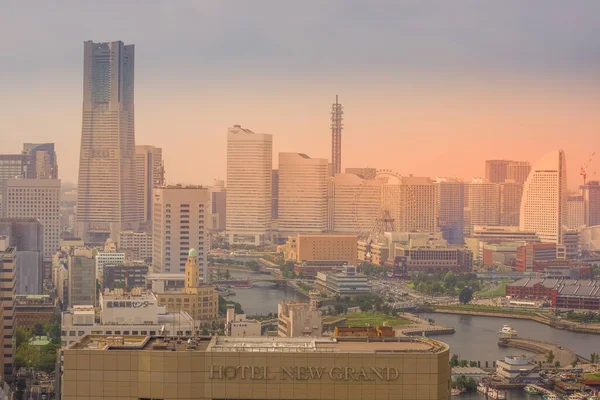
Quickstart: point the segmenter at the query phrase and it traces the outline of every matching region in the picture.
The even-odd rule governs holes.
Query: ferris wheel
[[[392,170],[386,169],[377,170],[370,176],[364,179],[357,189],[354,197],[353,212],[354,223],[357,229],[359,239],[371,243],[384,233],[395,231],[395,223],[393,207],[395,197],[395,190],[401,183],[401,175]]]

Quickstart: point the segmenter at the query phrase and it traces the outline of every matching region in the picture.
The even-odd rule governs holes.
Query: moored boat
[[[524,391],[528,394],[533,395],[537,395],[540,393],[538,389],[531,385],[527,385],[524,389]]]
[[[517,331],[508,325],[504,325],[500,331],[499,332],[500,334],[511,335],[517,335]]]

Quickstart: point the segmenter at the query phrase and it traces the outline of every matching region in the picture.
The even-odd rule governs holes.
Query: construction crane
[[[587,174],[587,170],[593,159],[596,153],[594,151],[589,158],[580,169],[580,174],[583,178],[583,184],[586,185]]]

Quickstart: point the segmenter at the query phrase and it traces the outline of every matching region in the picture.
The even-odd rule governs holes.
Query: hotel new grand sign
[[[280,368],[277,374],[267,366],[231,366],[211,365],[209,368],[209,379],[214,380],[278,380],[299,381],[329,379],[336,381],[394,381],[398,379],[400,375],[398,369],[391,367],[340,367],[336,366],[328,368],[324,367],[310,367],[306,366],[284,367]]]

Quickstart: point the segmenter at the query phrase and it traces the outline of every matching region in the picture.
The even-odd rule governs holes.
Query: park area
[[[361,326],[381,326],[385,322],[394,327],[412,324],[411,321],[398,317],[389,316],[382,313],[366,312],[361,312],[359,313],[351,313],[334,316],[328,316],[323,318],[323,322],[326,324],[336,324],[342,321],[345,321],[344,325],[356,327]]]

